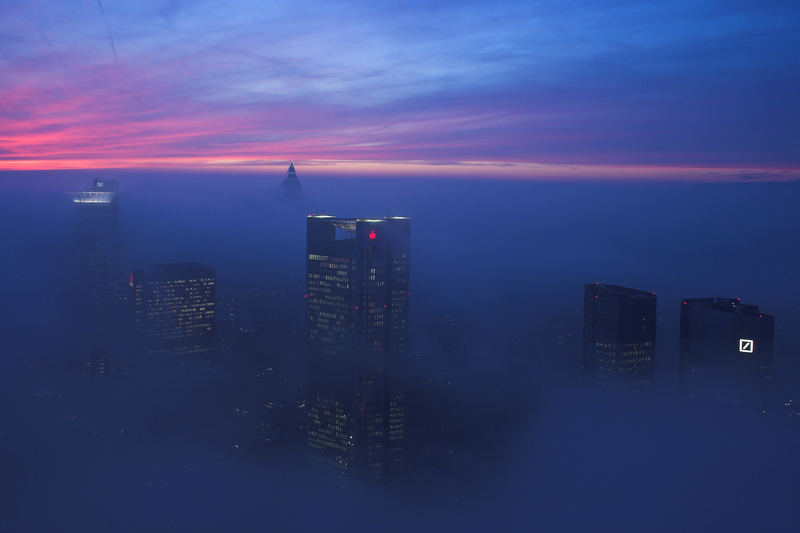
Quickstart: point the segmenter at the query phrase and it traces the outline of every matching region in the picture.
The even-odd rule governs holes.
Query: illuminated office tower
[[[584,302],[584,324],[582,368],[592,383],[606,388],[640,388],[649,386],[653,379],[655,354],[656,316],[656,297],[654,293],[618,286],[595,283],[585,285]]]
[[[761,377],[767,375],[772,365],[774,345],[774,317],[760,312],[757,305],[743,305],[737,298],[698,298],[683,300],[681,304],[680,327],[680,374],[682,383],[693,394],[715,393],[720,385],[755,385]]]
[[[379,481],[394,482],[402,472],[405,452],[405,377],[408,354],[409,244],[410,220],[404,217],[389,217],[382,219],[361,219],[309,216],[307,220],[307,290],[306,299],[310,368],[307,410],[307,447],[311,457],[330,466],[347,477],[353,475]]]
[[[146,270],[135,271],[130,274],[130,283],[133,293],[137,328],[144,344],[144,351],[150,354],[190,354],[214,351],[215,311],[215,270],[200,263],[159,264]]]
[[[75,249],[77,257],[78,283],[77,307],[84,311],[84,317],[94,331],[105,330],[111,326],[112,319],[117,318],[120,305],[125,299],[124,280],[121,267],[122,248],[119,227],[118,199],[114,184],[95,179],[91,189],[72,194],[72,200],[77,209],[75,240]]]

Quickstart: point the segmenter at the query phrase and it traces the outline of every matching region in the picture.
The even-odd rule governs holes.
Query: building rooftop
[[[621,297],[642,297],[651,298],[655,296],[655,292],[649,292],[617,285],[603,284],[597,282],[592,284],[587,284],[586,287],[592,289],[594,293],[610,296]]]
[[[110,204],[114,199],[116,193],[112,191],[100,191],[92,190],[90,191],[84,191],[71,193],[73,197],[73,202],[81,204]]]
[[[704,297],[706,298],[694,298],[684,299],[681,304],[686,305],[709,307],[723,312],[736,313],[757,314],[761,317],[771,317],[772,315],[765,314],[759,311],[758,305],[746,304],[741,303],[741,298],[736,298]]]

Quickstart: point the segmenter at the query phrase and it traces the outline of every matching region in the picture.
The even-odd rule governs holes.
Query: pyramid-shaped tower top
[[[297,195],[300,193],[301,187],[296,171],[292,162],[291,161],[286,173],[285,178],[282,183],[281,187],[286,194],[293,195]]]

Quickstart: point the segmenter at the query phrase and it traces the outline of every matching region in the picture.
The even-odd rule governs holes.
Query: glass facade
[[[80,296],[79,301],[93,327],[107,330],[113,326],[112,319],[118,318],[121,304],[126,298],[121,264],[122,260],[122,247],[119,226],[118,197],[113,184],[95,180],[91,189],[73,194],[72,199],[77,211],[75,239]],[[103,322],[98,327],[98,321]]]
[[[74,317],[81,354],[78,358],[82,374],[95,378],[127,372],[127,362],[124,356],[125,338],[127,332],[129,304],[122,267],[123,257],[123,246],[119,223],[119,200],[114,182],[106,182],[95,179],[90,189],[71,194],[71,198],[76,212],[73,271],[76,283],[70,287],[71,299],[74,303]]]
[[[656,294],[619,286],[595,283],[585,285],[584,298],[584,322],[582,368],[593,384],[607,388],[641,388],[649,386],[653,380],[655,360],[656,312]]]
[[[408,351],[409,251],[410,222],[407,218],[363,219],[346,219],[327,216],[309,216],[307,223],[307,289],[306,300],[310,365],[307,417],[307,447],[311,457],[334,468],[344,475],[357,475],[380,481],[395,481],[403,470],[405,447],[405,380]]]
[[[743,304],[736,298],[696,298],[683,300],[681,304],[680,325],[680,374],[682,383],[690,394],[695,395],[704,391],[719,391],[714,385],[735,385],[737,390],[742,391],[757,384],[761,378],[769,376],[773,362],[774,340],[774,316],[760,312],[758,306]]]
[[[183,354],[214,351],[215,310],[215,270],[200,263],[178,263],[158,265],[145,270],[131,272],[130,283],[133,294],[137,328],[144,343],[144,351],[150,354],[169,353],[179,353]]]

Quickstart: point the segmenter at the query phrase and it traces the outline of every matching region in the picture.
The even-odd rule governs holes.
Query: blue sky
[[[521,176],[543,168],[558,174],[596,169],[676,169],[693,176],[720,169],[796,176],[800,163],[800,4],[793,2],[708,1],[694,2],[324,2],[96,1],[5,1],[0,19],[0,169],[183,166],[258,167],[292,159],[329,167],[377,169],[404,164],[432,170],[501,162]]]

